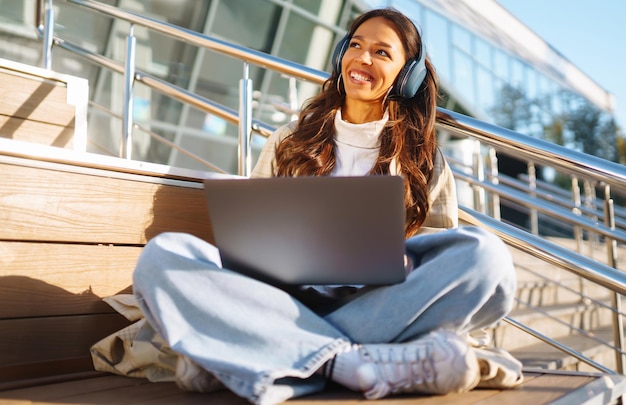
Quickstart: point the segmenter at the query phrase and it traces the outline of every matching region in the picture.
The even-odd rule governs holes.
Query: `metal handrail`
[[[507,316],[503,321],[527,333],[559,350],[560,350],[593,367],[601,371],[613,375],[618,373],[596,362],[588,357],[577,351],[552,339],[545,335],[515,320]]]
[[[542,180],[536,180],[537,188],[545,191],[544,192],[557,195],[566,199],[569,198],[569,202],[571,203],[571,193],[568,192],[549,183]],[[615,213],[616,217],[622,218],[626,218],[626,208],[622,207],[615,207]],[[597,215],[605,215],[598,211],[601,207],[602,204],[594,201],[593,208],[588,209],[589,211],[594,213]],[[529,179],[526,174],[519,174],[519,181],[525,184],[528,184]],[[585,212],[586,209],[580,206],[581,212]],[[626,227],[626,222],[624,222],[624,227]]]
[[[160,142],[184,154],[194,160],[206,166],[211,170],[218,173],[227,174],[227,171],[205,160],[199,156],[185,149],[174,143],[145,127],[135,123],[134,128],[138,129]],[[89,106],[104,113],[108,116],[116,118],[121,121],[124,118],[103,106],[90,101]]]
[[[620,242],[626,243],[626,232],[618,229],[612,229],[602,224],[583,216],[573,215],[571,211],[544,200],[533,198],[528,198],[528,193],[514,189],[505,185],[497,184],[478,180],[473,177],[453,168],[453,172],[456,179],[462,180],[470,184],[476,185],[488,191],[496,193],[500,196],[518,202],[518,204],[535,209],[539,212],[541,212],[574,225],[616,240]]]
[[[541,163],[550,166],[558,168],[563,172],[579,177],[591,179],[611,185],[626,192],[626,166],[612,162],[587,154],[510,130],[454,112],[444,109],[445,114],[437,123],[438,127],[453,134],[476,139],[499,150],[514,150],[517,158]]]
[[[472,138],[501,151],[515,151],[515,155],[520,158],[554,167],[573,176],[590,179],[606,184],[621,190],[626,190],[626,167],[512,131],[444,109],[438,108],[443,117],[437,120],[437,127],[454,135]],[[183,28],[91,0],[64,0],[69,3],[87,8],[127,22],[145,27],[167,36],[241,60],[245,66],[250,63],[276,71],[288,76],[321,84],[328,78],[328,73],[309,68],[265,53],[246,48]],[[486,215],[461,207],[464,211],[469,213],[483,225],[488,227],[508,244],[543,260],[605,287],[619,294],[626,294],[626,275],[613,268],[587,258],[526,232],[502,223]],[[235,111],[143,72],[135,71],[132,78],[171,97],[222,117],[233,123],[241,123],[242,119]],[[67,41],[55,37],[46,41],[45,47],[57,45],[119,73],[124,74],[127,70],[121,64],[89,51]],[[258,121],[253,121],[250,128],[266,136],[275,128]],[[240,160],[249,158],[240,154]],[[43,54],[51,55],[48,48]],[[547,341],[551,341],[550,337],[541,337]]]
[[[509,245],[540,259],[607,288],[626,296],[626,273],[609,266],[586,257],[540,237],[536,236],[483,214],[461,205],[459,208],[476,219],[483,225],[489,229]]]
[[[167,96],[215,115],[237,125],[239,121],[238,112],[235,110],[222,105],[211,100],[193,93],[183,88],[168,82],[143,71],[137,69],[135,72],[135,80]],[[104,67],[112,71],[122,75],[124,74],[124,64],[96,53],[88,49],[66,40],[55,37],[53,43],[58,46],[93,63]],[[253,131],[264,137],[269,136],[276,128],[271,126],[260,120],[252,119],[252,126]]]
[[[522,134],[439,107],[442,116],[437,123],[439,128],[454,134],[473,138],[499,149],[515,150],[518,157],[556,167],[566,173],[603,182],[626,191],[626,167],[622,165]],[[283,74],[319,84],[323,83],[330,75],[326,72],[317,70],[259,51],[247,48],[184,28],[92,0],[64,0],[68,2],[80,6],[151,29],[161,34],[238,59],[242,61],[265,67]],[[176,86],[156,79],[164,84],[163,88],[175,88]],[[138,79],[151,77],[144,73]]]
[[[564,189],[555,190],[547,188],[543,185],[538,184],[538,188],[534,189],[531,189],[526,182],[499,174],[497,177],[499,183],[505,184],[515,189],[525,193],[534,193],[536,198],[554,203],[559,206],[569,208],[572,206],[572,200],[571,195],[567,195]],[[604,218],[604,212],[599,210],[600,204],[596,203],[591,209],[583,205],[575,208],[582,214],[588,216],[597,216],[600,221]],[[622,229],[626,229],[626,220],[622,219],[624,216],[617,216],[618,211],[616,208],[616,226]]]

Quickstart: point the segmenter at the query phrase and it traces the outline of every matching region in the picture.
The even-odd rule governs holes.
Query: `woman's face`
[[[392,23],[383,17],[374,17],[361,24],[354,33],[342,60],[342,72],[346,95],[346,101],[368,102],[381,102],[394,82],[398,74],[405,64],[407,59],[401,39],[396,32]]]

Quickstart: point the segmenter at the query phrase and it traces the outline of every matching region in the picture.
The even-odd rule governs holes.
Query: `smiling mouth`
[[[374,79],[370,76],[354,72],[351,72],[350,74],[350,78],[357,81],[368,82],[370,82]]]

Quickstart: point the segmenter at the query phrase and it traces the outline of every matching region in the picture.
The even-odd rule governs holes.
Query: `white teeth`
[[[350,74],[351,78],[352,78],[359,81],[364,81],[371,82],[372,80],[372,78],[371,77],[356,73],[353,72]]]

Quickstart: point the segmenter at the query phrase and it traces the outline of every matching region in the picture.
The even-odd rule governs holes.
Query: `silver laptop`
[[[275,284],[289,285],[300,284],[355,284],[376,285],[397,283],[405,280],[404,261],[404,228],[403,179],[397,176],[333,177],[283,177],[248,179],[206,179],[204,185],[216,245],[219,249],[224,267]]]

